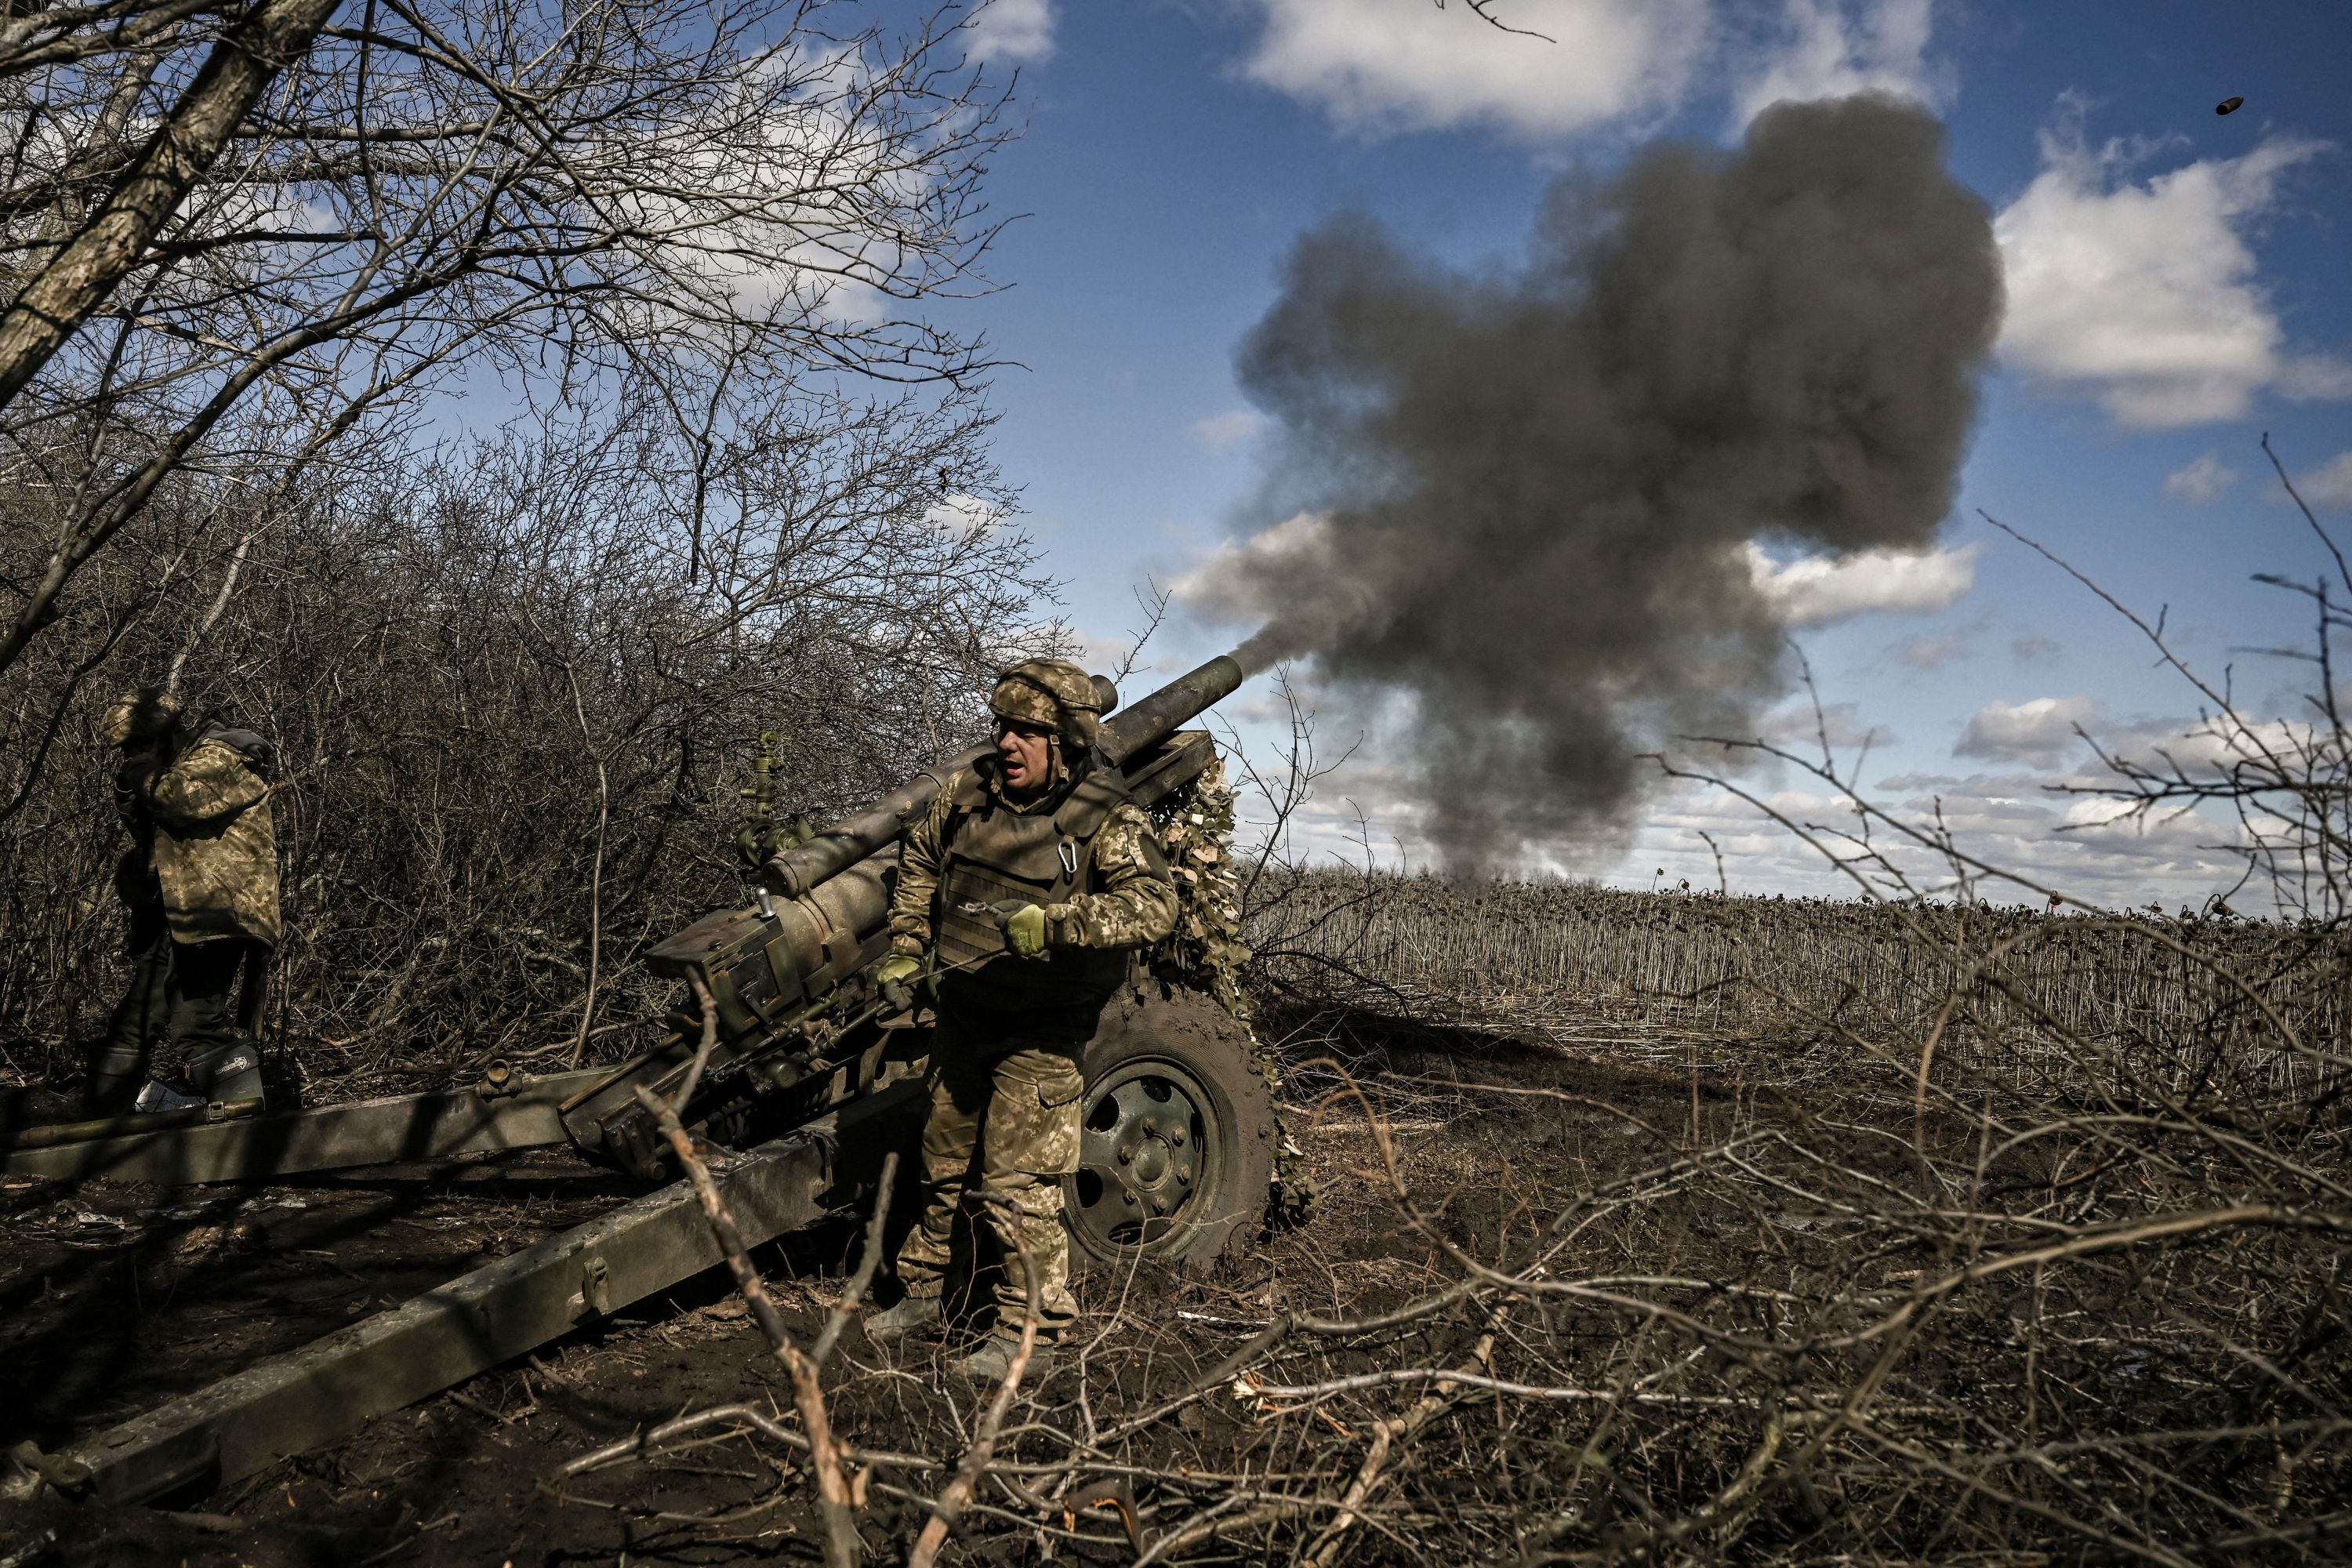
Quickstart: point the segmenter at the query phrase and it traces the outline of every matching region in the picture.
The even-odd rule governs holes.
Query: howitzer
[[[141,1117],[40,1129],[0,1148],[0,1169],[18,1175],[180,1183],[234,1181],[566,1143],[654,1183],[670,1176],[668,1149],[636,1102],[640,1087],[681,1108],[682,1120],[716,1149],[712,1164],[748,1246],[862,1205],[885,1152],[910,1141],[928,1064],[930,1016],[877,986],[902,829],[982,748],[952,757],[767,859],[754,907],[717,912],[647,950],[648,965],[684,985],[661,1046],[620,1066],[531,1078],[493,1063],[477,1085],[258,1117],[185,1112],[165,1128]],[[596,1220],[509,1256],[391,1310],[74,1444],[52,1466],[105,1500],[139,1501],[198,1493],[334,1437],[717,1264],[720,1257],[686,1184],[673,1181]],[[1064,1181],[1075,1266],[1139,1257],[1173,1264],[1204,1260],[1255,1228],[1271,1177],[1276,1120],[1244,1026],[1204,994],[1153,977],[1139,955],[1085,1053],[1080,1169]],[[1239,686],[1243,669],[1221,657],[1106,720],[1098,743],[1139,805],[1159,806],[1199,777],[1215,755],[1209,735],[1180,727]]]

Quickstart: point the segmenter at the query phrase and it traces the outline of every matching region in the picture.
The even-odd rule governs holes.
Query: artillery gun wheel
[[[1104,1011],[1099,1029],[1085,1051],[1079,1170],[1065,1179],[1065,1215],[1073,1238],[1072,1265],[1076,1270],[1140,1259],[1169,1265],[1205,1265],[1255,1232],[1272,1181],[1276,1123],[1270,1094],[1251,1059],[1252,1041],[1246,1026],[1205,995],[1148,986],[1141,1000],[1129,988]]]

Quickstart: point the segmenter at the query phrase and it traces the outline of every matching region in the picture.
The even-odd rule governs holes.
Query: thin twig
[[[1004,1200],[989,1194],[982,1200],[1009,1212],[1003,1231],[1017,1249],[1027,1288],[1027,1307],[1018,1343],[992,1401],[982,1416],[975,1436],[958,1471],[940,1495],[908,1559],[908,1568],[931,1568],[956,1520],[971,1501],[989,1468],[1001,1426],[1027,1369],[1036,1342],[1042,1301],[1036,1262],[1019,1227],[1019,1212]]]
[[[715,998],[701,973],[698,971],[689,971],[689,982],[701,1018],[700,1040],[673,1102],[674,1111],[682,1118],[686,1113],[717,1042],[719,1020]]]
[[[632,1092],[642,1109],[656,1118],[692,1184],[740,1292],[777,1359],[786,1366],[807,1436],[819,1491],[819,1514],[824,1529],[827,1568],[854,1568],[865,1559],[865,1545],[854,1521],[859,1489],[854,1486],[839,1445],[834,1436],[815,1364],[792,1338],[747,1251],[715,1183],[675,1111],[656,1099],[644,1085],[635,1085]]]

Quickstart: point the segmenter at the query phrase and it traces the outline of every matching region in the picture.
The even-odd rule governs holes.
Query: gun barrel
[[[982,744],[942,760],[867,805],[824,826],[811,838],[771,858],[762,869],[761,880],[772,892],[797,899],[896,839],[905,821],[923,814],[954,772],[968,767],[993,748]]]
[[[1228,654],[1211,660],[1126,709],[1104,724],[1098,743],[1114,764],[1123,766],[1140,752],[1161,741],[1238,688],[1246,675],[1241,665]]]
[[[828,825],[810,839],[770,859],[762,870],[761,884],[786,898],[799,898],[893,841],[906,821],[927,810],[949,777],[991,750],[983,744],[943,760],[864,807]],[[1230,656],[1221,656],[1171,682],[1111,718],[1103,726],[1099,744],[1111,762],[1121,766],[1237,689],[1245,676],[1242,667]]]

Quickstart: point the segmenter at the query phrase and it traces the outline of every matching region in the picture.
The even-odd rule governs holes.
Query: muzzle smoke
[[[1287,260],[1282,296],[1241,348],[1240,379],[1280,429],[1265,503],[1270,515],[1297,514],[1218,557],[1192,585],[1194,601],[1217,616],[1266,620],[1240,655],[1251,668],[1298,657],[1368,713],[1410,711],[1399,752],[1429,807],[1425,826],[1455,872],[1498,868],[1532,843],[1590,836],[1622,824],[1643,772],[1640,755],[1679,734],[1754,734],[1757,709],[1787,689],[1783,625],[1753,575],[1751,540],[1843,552],[1927,546],[1949,508],[2000,302],[2000,267],[1986,205],[1945,172],[1942,128],[1918,108],[1859,97],[1768,110],[1737,151],[1662,144],[1606,184],[1563,179],[1549,195],[1524,269],[1469,277],[1403,253],[1370,220],[1344,217],[1302,238]]]

